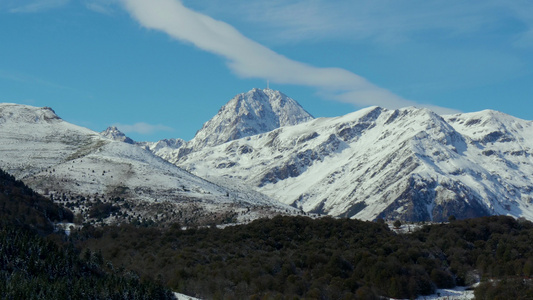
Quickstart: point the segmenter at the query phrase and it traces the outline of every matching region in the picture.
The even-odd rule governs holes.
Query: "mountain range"
[[[203,214],[206,218],[218,215],[228,215],[235,216],[235,221],[242,219],[296,210],[255,192],[241,189],[236,186],[224,187],[198,177],[160,158],[136,145],[115,128],[110,128],[102,134],[97,132],[65,122],[50,108],[42,108],[13,104],[0,104],[0,168],[15,176],[37,191],[56,200],[62,199],[65,204],[76,201],[75,213],[88,214],[90,202],[101,201],[117,202],[116,199],[126,199],[130,204],[119,206],[125,210],[134,206],[136,211],[131,214],[145,218],[162,218],[177,219],[176,212],[180,212],[182,219],[184,214],[196,214],[198,218]],[[110,222],[118,217],[111,217]]]
[[[369,107],[340,117],[315,119],[293,99],[278,91],[255,89],[234,97],[210,120],[205,123],[192,140],[170,139],[154,142],[135,142],[112,126],[101,134],[63,121],[51,109],[9,104],[0,104],[0,167],[21,179],[31,187],[49,195],[73,194],[78,195],[108,195],[145,203],[142,216],[153,214],[155,205],[173,203],[162,210],[183,209],[184,205],[205,210],[207,215],[222,211],[231,212],[242,220],[278,213],[295,214],[303,212],[370,220],[381,218],[411,221],[445,221],[450,216],[465,218],[489,215],[510,215],[533,220],[533,161],[531,157],[533,145],[533,123],[491,110],[441,116],[429,110],[412,107],[392,110],[379,107]]]
[[[531,158],[533,143],[533,123],[491,110],[443,116],[426,109],[411,107],[393,110],[377,107],[370,107],[339,117],[314,119],[297,104],[291,104],[290,110],[298,115],[291,124],[279,123],[278,128],[264,127],[258,124],[277,124],[279,115],[265,121],[271,115],[247,113],[235,107],[238,102],[243,107],[269,106],[264,104],[267,97],[274,107],[277,100],[287,97],[278,91],[255,89],[247,93],[238,95],[219,111],[190,142],[161,147],[161,142],[155,143],[156,147],[147,147],[157,155],[203,178],[243,183],[281,202],[309,212],[369,220],[380,218],[414,221],[445,221],[452,215],[459,219],[488,215],[508,215],[533,219],[533,162]],[[222,140],[216,138],[221,128],[233,134],[225,134]],[[254,128],[253,134],[249,134],[247,128]]]

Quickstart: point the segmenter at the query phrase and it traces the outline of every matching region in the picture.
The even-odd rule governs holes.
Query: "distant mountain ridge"
[[[110,139],[117,141],[124,142],[129,144],[133,144],[135,142],[130,138],[128,137],[115,126],[110,126],[112,127],[109,127],[104,131],[100,133],[103,136]]]
[[[271,208],[271,212],[298,213],[299,208],[306,212],[369,220],[380,218],[414,221],[445,221],[451,214],[460,219],[488,215],[510,215],[533,220],[533,123],[491,110],[443,116],[439,116],[430,110],[411,107],[392,110],[379,107],[369,107],[340,117],[315,119],[294,100],[277,91],[254,89],[230,99],[212,119],[205,123],[192,140],[170,139],[154,143],[130,141],[118,128],[110,128],[101,134],[64,122],[49,108],[38,108],[9,104],[0,104],[0,150],[4,154],[0,159],[0,166],[40,191],[58,189],[86,193],[123,194],[145,202],[159,199],[180,200],[215,211],[222,207],[240,212],[247,207]]]
[[[115,128],[110,128],[102,134],[65,122],[54,113],[52,109],[12,104],[0,104],[0,167],[40,193],[56,198],[75,200],[83,206],[84,201],[92,201],[104,197],[108,199],[125,199],[139,206],[135,215],[150,219],[165,215],[177,219],[176,211],[187,211],[193,213],[201,211],[205,214],[218,213],[233,215],[237,218],[253,218],[263,213],[267,215],[271,212],[298,212],[291,208],[254,192],[231,187],[224,187],[202,179],[156,156],[149,151],[128,143],[131,140]],[[75,213],[87,213],[81,208]]]
[[[229,181],[240,182],[282,202],[312,212],[371,220],[378,218],[400,219],[414,221],[444,221],[451,215],[462,218],[496,214],[505,214],[533,219],[533,161],[531,157],[533,146],[533,123],[490,110],[475,113],[440,116],[427,109],[409,108],[390,110],[378,107],[370,107],[341,117],[307,120],[299,124],[281,127],[242,138],[218,139],[216,143],[206,143],[186,151],[166,148],[154,153],[203,178],[224,178]],[[225,126],[224,132],[233,132],[237,123],[223,120],[224,114],[219,113],[213,120]],[[229,102],[221,111],[229,111]]]
[[[194,148],[218,145],[230,141],[262,133],[271,131],[280,127],[287,126],[296,125],[313,119],[313,117],[302,108],[296,101],[280,92],[269,89],[262,90],[255,88],[248,92],[239,94],[232,99],[220,109],[216,116],[204,124],[202,128],[196,134],[192,141]]]
[[[280,127],[299,124],[312,120],[313,116],[306,111],[298,102],[282,93],[271,89],[254,89],[237,95],[221,108],[215,116],[205,123],[192,140],[186,142],[180,139],[163,140],[156,143],[141,143],[140,145],[166,160],[175,161],[188,154],[206,147],[216,146],[230,141],[271,131]]]

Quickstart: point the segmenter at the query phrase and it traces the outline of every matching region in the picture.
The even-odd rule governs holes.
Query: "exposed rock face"
[[[454,216],[458,219],[472,218],[491,215],[491,211],[482,204],[483,200],[470,195],[476,194],[460,182],[454,182],[454,186],[450,186],[445,182],[439,184],[435,181],[427,182],[419,178],[415,179],[411,177],[403,193],[378,215],[378,218],[391,219],[416,220],[430,220],[438,222],[442,222],[447,221],[449,216]]]

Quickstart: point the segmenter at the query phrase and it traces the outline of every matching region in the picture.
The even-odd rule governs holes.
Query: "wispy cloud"
[[[173,128],[163,125],[160,124],[154,125],[143,122],[139,122],[132,125],[116,123],[112,125],[115,126],[120,130],[125,133],[135,133],[145,135],[153,134],[154,133],[163,131],[170,132],[174,130]]]
[[[64,6],[70,2],[70,0],[35,0],[31,1],[23,0],[21,1],[11,2],[7,4],[8,11],[12,13],[37,13]]]
[[[507,1],[501,4],[503,7],[510,8],[514,16],[523,24],[524,30],[517,35],[517,38],[514,44],[515,45],[520,47],[533,48],[533,2],[529,1]]]
[[[86,8],[95,12],[103,14],[111,15],[114,11],[114,10],[117,0],[85,0],[84,3]]]
[[[186,1],[210,15],[215,15],[227,20],[242,20],[255,27],[255,31],[262,32],[261,39],[273,44],[280,43],[291,43],[305,41],[320,41],[336,39],[356,41],[361,40],[392,44],[421,39],[442,39],[460,37],[473,37],[486,34],[492,30],[500,31],[499,26],[510,19],[523,24],[522,28],[516,28],[517,39],[522,43],[533,38],[533,3],[528,1],[491,0],[483,1],[441,0],[430,1],[420,0],[403,1],[393,0],[376,0],[372,1],[344,0],[331,1],[325,0],[262,0],[252,1],[230,0],[215,0],[211,1]],[[428,36],[423,33],[433,33]]]
[[[19,82],[24,83],[28,83],[47,87],[51,88],[64,90],[77,91],[76,89],[46,80],[30,75],[19,72],[13,71],[9,71],[0,69],[0,79]]]
[[[230,69],[239,76],[247,78],[258,78],[269,79],[275,83],[302,85],[318,88],[322,93],[330,95],[335,99],[357,105],[377,105],[395,108],[416,104],[375,85],[358,75],[341,68],[321,68],[293,60],[281,55],[246,37],[230,25],[189,9],[178,0],[122,0],[123,4],[133,17],[144,27],[165,32],[175,39],[192,44],[201,49],[219,55],[225,59]]]
[[[454,0],[429,2],[421,0],[408,1],[386,0],[363,1],[345,0],[332,1],[322,0],[266,0],[250,1],[227,0],[223,1],[215,1],[214,8],[210,1],[210,7],[204,2],[203,10],[216,14],[233,18],[243,19],[252,24],[260,24],[273,38],[284,41],[331,38],[370,39],[382,41],[399,38],[404,39],[411,34],[418,31],[437,30],[443,30],[451,33],[475,30],[486,22],[485,14],[488,7],[494,7],[480,3],[471,4],[464,1],[459,2]]]
[[[337,3],[342,5],[342,1],[329,2],[313,0],[302,1],[298,0],[245,1],[233,0],[227,1],[215,1],[215,4],[207,6],[205,2],[201,3],[190,3],[198,6],[205,5],[199,9],[211,15],[219,15],[227,19],[240,19],[253,26],[254,25],[261,27],[262,37],[272,41],[284,42],[291,41],[291,42],[309,39],[321,38],[341,35],[345,33],[347,28],[344,20],[340,19],[338,13],[343,11],[337,8]]]

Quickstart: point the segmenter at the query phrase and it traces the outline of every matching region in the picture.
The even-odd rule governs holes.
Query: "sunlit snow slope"
[[[301,208],[305,211],[325,213],[332,215],[365,219],[388,218],[416,221],[425,220],[442,221],[451,215],[462,218],[496,214],[505,214],[533,219],[533,161],[531,157],[533,145],[533,123],[492,111],[442,117],[426,109],[409,108],[390,110],[378,107],[371,107],[341,117],[316,119],[293,126],[286,126],[267,132],[197,149],[186,154],[170,156],[172,162],[201,177],[240,181],[282,202]]]
[[[299,124],[314,119],[311,115],[302,108],[296,101],[282,93],[271,89],[254,89],[237,95],[221,108],[215,116],[203,125],[192,140],[188,142],[179,139],[171,140],[164,140],[157,143],[141,143],[141,145],[168,161],[175,162],[180,158],[190,153],[204,148],[218,145],[230,141],[271,131],[280,127]]]
[[[148,202],[158,202],[191,203],[215,210],[221,210],[222,205],[229,204],[235,207],[267,207],[286,210],[286,206],[281,205],[260,194],[233,188],[225,188],[200,178],[154,155],[148,151],[129,143],[113,140],[119,132],[107,132],[111,138],[81,127],[65,122],[56,115],[52,109],[12,104],[0,104],[0,167],[23,181],[34,189],[46,194],[66,194],[91,195],[98,194]]]

